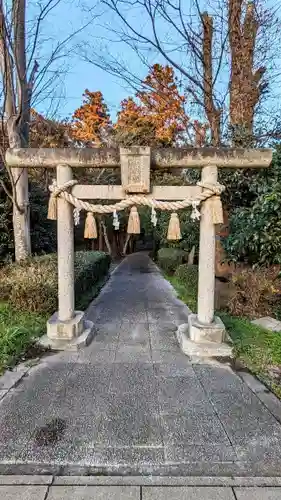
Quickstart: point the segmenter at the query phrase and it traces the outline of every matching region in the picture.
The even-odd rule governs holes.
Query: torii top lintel
[[[209,147],[201,148],[166,148],[158,149],[146,147],[134,146],[130,148],[34,148],[8,149],[6,153],[6,162],[11,167],[53,168],[59,165],[67,164],[71,167],[119,168],[121,164],[120,156],[124,155],[129,156],[146,156],[150,157],[150,166],[157,169],[166,168],[200,168],[206,166],[216,166],[222,168],[265,168],[270,166],[272,159],[272,149],[266,149],[214,148]]]

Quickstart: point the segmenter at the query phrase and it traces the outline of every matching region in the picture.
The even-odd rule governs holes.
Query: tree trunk
[[[31,93],[27,85],[26,51],[25,38],[25,21],[26,0],[13,0],[12,7],[13,42],[11,47],[11,41],[7,33],[2,0],[0,3],[0,12],[1,38],[0,36],[1,56],[0,61],[4,91],[4,114],[6,121],[8,139],[10,148],[19,148],[28,146],[28,141],[30,102]],[[12,191],[13,197],[13,220],[15,251],[15,261],[25,260],[31,253],[30,227],[29,206],[28,177],[28,173],[27,169],[17,168],[13,168],[11,173],[13,181]],[[12,49],[13,57],[11,54]]]
[[[204,108],[210,125],[211,141],[212,146],[218,146],[220,142],[221,128],[221,120],[222,110],[216,107],[213,95],[213,55],[212,51],[213,43],[213,18],[206,12],[202,14],[203,32],[203,70],[204,92]]]
[[[29,196],[28,189],[28,176],[27,169],[21,169],[15,168],[13,174],[14,179],[18,179],[16,186],[16,193],[17,203],[13,203],[13,223],[14,235],[15,255],[15,259],[17,262],[28,258],[31,254],[30,222]]]
[[[28,258],[31,254],[30,222],[29,194],[28,181],[28,171],[24,168],[12,168],[11,170],[15,189],[13,207],[13,223],[14,235],[15,259],[17,262]],[[7,124],[7,128],[9,143],[10,147],[15,148],[23,147],[19,132],[15,128],[13,121]]]
[[[112,253],[112,252],[109,240],[107,234],[107,232],[106,227],[103,221],[101,221],[101,225],[103,232],[104,239],[107,249],[108,252],[111,257]]]
[[[127,249],[129,242],[131,238],[131,235],[127,233],[126,236],[125,243],[124,241],[123,253],[122,251],[123,255],[124,257],[127,253]]]
[[[98,249],[99,251],[103,251],[103,235],[101,219],[99,216],[98,221],[99,228],[98,235]]]
[[[194,264],[195,252],[195,246],[193,246],[188,256],[188,265],[192,265]]]
[[[116,259],[118,255],[118,250],[117,235],[117,231],[115,230],[113,230],[112,235],[112,246],[111,244],[112,252],[112,257]]]
[[[243,16],[243,4],[242,0],[230,0],[228,6],[229,6],[228,19],[228,27],[231,62],[230,87],[230,122],[233,128],[233,145],[241,147],[250,147],[253,134],[253,129],[255,109],[260,100],[264,86],[263,77],[267,69],[262,66],[255,68],[255,51],[257,47],[257,34],[262,25],[256,13],[254,2],[250,1],[246,2],[246,12]]]

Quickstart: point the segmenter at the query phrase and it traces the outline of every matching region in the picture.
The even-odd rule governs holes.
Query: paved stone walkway
[[[275,487],[264,487],[260,488],[252,487],[237,487],[233,488],[227,487],[165,487],[115,486],[71,486],[53,485],[49,486],[43,485],[37,486],[25,485],[17,486],[0,486],[0,498],[4,500],[92,500],[197,500],[280,500],[281,496],[281,488]]]
[[[157,268],[144,253],[127,257],[116,270],[98,298],[88,310],[88,316],[96,324],[96,335],[91,345],[78,353],[62,353],[49,356],[25,373],[18,370],[0,379],[0,466],[0,474],[98,475],[189,476],[234,477],[281,476],[281,403],[265,390],[264,386],[247,374],[242,374],[244,380],[224,364],[194,363],[180,352],[175,335],[176,326],[185,322],[189,311],[178,299],[171,285],[164,280]],[[215,496],[198,496],[195,490],[189,490],[189,496],[172,496],[176,490],[159,491],[158,499],[233,499],[233,491],[229,486],[221,490],[212,490]],[[142,499],[155,499],[154,491],[143,486]],[[49,499],[67,498],[58,495],[56,487],[50,487]],[[128,495],[121,498],[139,498],[139,489],[128,490]],[[76,498],[106,498],[102,492]],[[243,500],[246,494],[239,489],[235,498]],[[274,495],[270,499],[281,498],[280,491],[276,489]],[[112,499],[120,498],[112,493]],[[68,498],[76,499],[74,494]]]

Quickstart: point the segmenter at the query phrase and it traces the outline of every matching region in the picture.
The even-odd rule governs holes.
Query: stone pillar
[[[54,313],[47,323],[47,336],[41,338],[41,343],[52,347],[53,349],[70,350],[75,350],[88,344],[92,340],[93,326],[92,321],[85,321],[83,311],[75,311],[74,278],[74,233],[73,206],[62,198],[58,197],[57,202],[57,246],[58,268],[58,312]],[[70,167],[66,165],[57,165],[57,185],[61,186],[72,179],[72,171]]]
[[[214,314],[215,273],[215,226],[212,220],[212,201],[211,198],[202,203],[200,225],[199,265],[198,294],[198,321],[203,324],[209,325],[213,322]],[[207,166],[202,169],[202,182],[211,183],[217,183],[217,167],[211,166]]]
[[[192,357],[199,358],[219,357],[232,356],[232,349],[230,345],[225,342],[225,328],[220,318],[214,316],[215,280],[215,227],[212,216],[212,203],[211,199],[207,199],[202,205],[201,209],[200,232],[199,265],[198,296],[198,313],[189,315],[187,324],[180,325],[177,332],[177,336],[182,350],[186,354]],[[213,166],[207,166],[202,168],[202,181],[208,183],[217,183],[217,167]]]
[[[74,294],[74,240],[73,217],[73,207],[65,200],[58,197],[57,204],[57,241],[58,263],[58,319],[61,321],[66,321],[71,320],[74,316],[75,299]],[[64,165],[59,165],[57,168],[57,185],[60,186],[73,179],[71,167]]]

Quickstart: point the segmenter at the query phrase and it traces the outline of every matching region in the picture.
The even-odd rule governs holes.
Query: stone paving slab
[[[97,444],[102,445],[105,447],[109,446],[132,447],[138,446],[147,447],[156,446],[158,447],[163,445],[161,429],[158,414],[145,413],[126,407],[124,408],[120,408],[119,418],[116,418],[116,412],[109,413],[103,418],[99,427],[99,431],[97,440]]]
[[[159,396],[160,410],[162,414],[172,414],[181,412],[182,413],[186,412],[187,420],[194,421],[195,414],[200,420],[200,416],[209,415],[216,417],[211,403],[206,398],[206,396],[202,387],[196,378],[192,374],[191,376],[185,375],[186,376],[168,377],[163,377],[159,378]]]
[[[224,486],[208,486],[208,482],[203,486],[143,486],[118,484],[118,478],[115,485],[105,485],[91,484],[93,478],[84,478],[84,485],[80,477],[77,478],[66,477],[62,478],[56,478],[52,485],[27,485],[23,482],[19,485],[0,485],[0,498],[4,500],[105,500],[110,499],[115,500],[279,500],[281,497],[281,487],[235,487],[227,486],[227,481],[223,478],[225,482]],[[97,477],[93,479],[98,483]]]
[[[11,371],[7,370],[4,375],[0,377],[0,390],[8,390],[15,386],[23,377],[24,376],[27,369],[25,371],[23,370],[15,370]]]
[[[81,349],[77,358],[77,363],[84,364],[92,364],[94,365],[103,363],[105,364],[109,364],[114,362],[116,358],[116,345],[114,349],[110,348],[109,350],[107,346],[102,347],[100,345],[96,351],[93,350],[89,351],[81,351]]]
[[[87,487],[79,486],[66,487],[62,486],[54,486],[50,488],[47,498],[49,500],[109,500],[140,500],[140,491],[138,487],[114,486],[109,487],[105,486],[85,486]]]
[[[281,477],[260,477],[256,476],[248,477],[246,476],[242,477],[228,476],[230,477],[210,476],[187,476],[183,477],[167,476],[58,476],[53,478],[53,484],[58,485],[120,485],[149,486],[157,487],[158,486],[198,486],[243,487],[253,487],[257,488],[274,487],[281,487]],[[21,477],[25,478],[26,476],[17,476],[19,484],[23,484]],[[8,481],[15,476],[2,476],[4,479],[8,477]],[[3,484],[10,484],[8,482]]]
[[[225,477],[217,476],[187,476],[183,477],[167,476],[85,476],[81,475],[77,476],[71,475],[66,476],[36,475],[0,475],[0,486],[43,485],[78,486],[140,486],[149,486],[154,488],[159,486],[196,487],[230,487],[248,491],[252,488],[258,491],[263,489],[270,488],[274,491],[279,491],[281,487],[281,476],[276,477],[264,476],[266,477],[253,476],[249,477],[245,476],[238,477],[232,476]]]
[[[277,332],[281,332],[281,321],[279,321],[271,317],[264,317],[252,321],[252,323],[262,327],[269,330]]]
[[[237,455],[231,445],[221,444],[214,444],[204,443],[204,445],[192,444],[180,444],[178,443],[168,444],[165,447],[165,458],[167,463],[174,464],[190,464],[190,468],[196,464],[201,463],[202,467],[198,472],[202,474],[212,470],[215,474],[215,472],[211,467],[212,463],[223,463],[225,468],[228,462],[231,466],[237,459]]]
[[[223,370],[223,368],[200,366],[195,366],[194,369],[205,389],[207,394],[209,394],[217,414],[233,444],[245,448],[245,452],[249,449],[249,455],[253,458],[260,445],[264,452],[265,447],[270,451],[273,445],[279,456],[281,453],[281,428],[279,423],[267,408],[263,404],[260,400],[237,375],[233,374],[230,370]],[[247,459],[246,455],[240,459]]]
[[[39,485],[51,485],[54,479],[52,475],[11,475],[13,476],[5,475],[0,475],[0,486],[7,485],[34,485],[32,486]]]
[[[137,363],[135,362],[150,363],[151,361],[151,352],[149,342],[146,347],[140,344],[131,345],[123,344],[119,344],[116,353],[115,361],[118,363]]]
[[[0,400],[7,394],[8,390],[0,390]]]
[[[157,467],[159,463],[164,463],[164,447],[160,446],[149,447],[145,446],[141,446],[115,447],[111,446],[103,447],[95,446],[92,452],[92,463],[93,463],[102,467],[110,467],[113,462],[121,466],[125,466],[130,469],[131,464],[135,464],[139,468],[143,467],[153,469],[153,467]]]
[[[156,267],[146,255],[132,255],[122,262],[88,310],[88,319],[95,319],[95,334],[92,344],[78,353],[63,353],[47,356],[36,366],[29,369],[27,375],[19,380],[14,376],[14,385],[6,389],[0,402],[0,474],[109,475],[142,475],[147,478],[157,476],[229,476],[281,476],[281,403],[254,378],[235,374],[228,365],[219,363],[194,363],[182,353],[175,340],[178,316],[187,313],[170,284],[164,280]],[[62,424],[61,432],[47,431],[57,420]],[[42,433],[47,436],[46,442],[38,439]]]
[[[233,492],[231,488],[214,488],[204,487],[200,488],[184,487],[179,488],[177,487],[159,487],[155,488],[143,487],[142,492],[142,499],[145,500],[235,500]]]
[[[261,489],[255,488],[235,488],[234,491],[235,491],[236,499],[239,500],[280,500],[281,498],[281,488],[259,488]]]
[[[26,486],[23,485],[19,486],[0,486],[0,499],[3,500],[45,500],[48,490],[48,486]]]
[[[181,444],[185,446],[193,444],[194,445],[203,445],[214,444],[225,445],[230,447],[231,443],[220,422],[215,414],[208,411],[205,405],[195,405],[195,407],[191,407],[190,410],[179,414],[162,415],[164,430],[164,442],[170,445],[172,444],[175,446]]]

